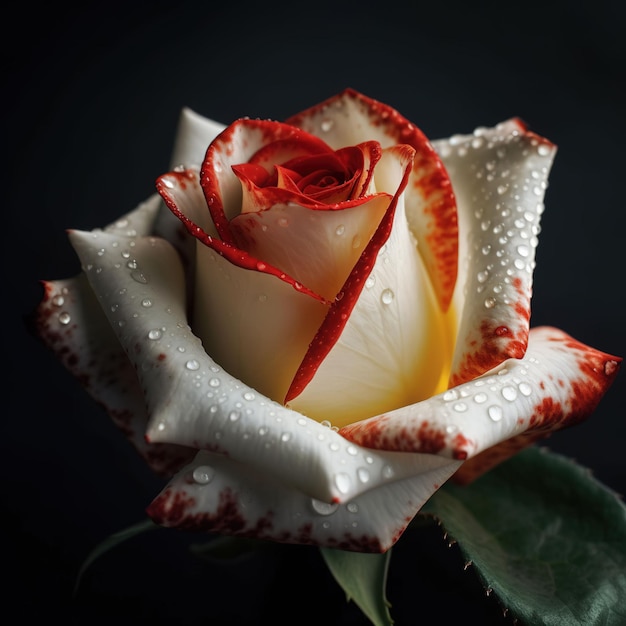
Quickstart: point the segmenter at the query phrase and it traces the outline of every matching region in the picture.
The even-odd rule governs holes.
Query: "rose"
[[[282,123],[239,119],[226,129],[187,110],[183,112],[172,165],[183,164],[158,179],[157,188],[173,213],[166,211],[158,194],[104,230],[69,233],[84,270],[76,279],[45,282],[45,296],[36,313],[39,334],[124,430],[156,472],[173,477],[147,510],[162,525],[365,551],[388,550],[426,500],[451,476],[466,481],[521,447],[589,416],[616,375],[620,360],[589,347],[553,328],[529,329],[531,282],[542,201],[555,146],[527,130],[517,119],[430,144],[419,130],[392,108],[349,90]]]

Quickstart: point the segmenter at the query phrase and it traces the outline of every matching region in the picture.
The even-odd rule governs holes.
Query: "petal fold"
[[[270,540],[285,543],[309,544],[362,552],[385,552],[396,542],[410,521],[425,502],[458,466],[458,461],[433,466],[432,459],[420,454],[425,462],[419,477],[390,482],[361,494],[347,502],[327,502],[319,500],[288,486],[284,482],[256,473],[253,468],[236,462],[224,456],[203,451],[169,483],[148,507],[148,513],[155,522],[167,527]],[[390,464],[382,469],[390,478],[394,470]],[[361,467],[361,478],[369,476],[369,467]]]
[[[342,435],[360,445],[377,449],[431,453],[461,460],[469,459],[499,443],[520,435],[537,433],[544,436],[553,431],[578,423],[590,415],[615,378],[622,359],[584,345],[558,329],[546,327],[532,329],[528,350],[522,359],[509,359],[483,375],[416,404],[348,426],[340,430]]]

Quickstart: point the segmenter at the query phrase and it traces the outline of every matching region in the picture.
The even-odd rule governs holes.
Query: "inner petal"
[[[276,204],[266,211],[242,214],[231,221],[231,230],[239,247],[253,256],[279,268],[313,291],[332,301],[336,296],[365,247],[369,242],[389,205],[390,198],[386,193],[377,195],[337,210],[314,210],[291,204]]]

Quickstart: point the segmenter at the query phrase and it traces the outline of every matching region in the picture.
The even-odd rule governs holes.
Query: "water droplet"
[[[346,508],[349,512],[354,514],[358,513],[359,509],[358,504],[354,502],[349,502],[346,506]]]
[[[321,121],[321,129],[323,132],[327,132],[331,130],[334,125],[334,120],[329,118],[327,118]]]
[[[250,391],[247,391],[243,393],[243,398],[248,401],[252,401],[255,399],[255,395],[254,393]]]
[[[502,195],[506,193],[508,189],[508,185],[499,185],[496,190],[499,195]]]
[[[259,260],[256,264],[256,266],[257,270],[262,271],[264,271],[267,267],[265,263],[260,261]]]
[[[359,467],[358,469],[357,467],[357,477],[360,482],[365,484],[369,482],[370,478],[370,473],[368,469],[363,467]]]
[[[527,257],[529,254],[529,250],[528,246],[524,245],[518,245],[517,250],[518,254],[523,257]]]
[[[51,301],[53,305],[59,307],[63,305],[65,301],[64,297],[61,295],[57,295],[53,297]]]
[[[350,490],[351,482],[349,475],[345,473],[337,473],[334,478],[334,482],[337,488],[341,493],[345,494]]]
[[[283,217],[278,218],[277,222],[279,226],[283,227],[287,227],[289,225],[289,221],[288,218],[283,216]]]
[[[503,412],[500,406],[496,405],[493,405],[488,408],[488,414],[490,418],[491,419],[496,422],[501,420],[503,416]]]
[[[394,477],[395,473],[394,468],[389,465],[384,465],[381,472],[383,478],[385,479],[389,479]]]
[[[328,516],[334,513],[338,509],[338,504],[332,503],[328,503],[312,498],[311,501],[311,505],[314,511],[320,515]]]
[[[335,231],[336,235],[340,236],[344,234],[345,230],[345,226],[344,225],[340,225],[336,227]]]
[[[487,399],[487,395],[484,393],[480,392],[475,395],[473,399],[476,403],[480,404],[484,403]]]
[[[217,387],[220,385],[220,381],[219,378],[214,377],[209,380],[208,383],[211,387]]]
[[[283,442],[287,442],[292,438],[292,434],[289,432],[283,432],[281,435],[280,440]]]
[[[375,277],[371,276],[367,278],[365,282],[365,287],[368,289],[370,289],[375,285],[376,281]]]
[[[212,467],[203,465],[198,467],[194,468],[192,475],[195,482],[199,484],[205,485],[211,482],[215,475],[215,471]]]
[[[521,382],[518,386],[518,388],[521,394],[525,396],[530,396],[532,393],[532,387],[527,383]]]
[[[59,314],[58,318],[59,322],[63,325],[65,325],[69,324],[71,320],[71,316],[67,312],[63,312]]]
[[[451,389],[446,391],[443,395],[443,400],[447,402],[450,401],[458,399],[458,393],[455,389]]]
[[[230,421],[233,422],[237,421],[240,417],[241,415],[239,411],[234,410],[230,412],[228,416]]]
[[[349,455],[354,456],[358,454],[358,449],[353,445],[348,445],[346,449],[346,451]]]
[[[489,273],[485,270],[486,271],[482,271],[478,272],[477,277],[479,283],[484,283],[488,278]]]
[[[151,340],[156,340],[161,339],[162,335],[162,331],[159,329],[153,329],[148,332],[148,338]]]
[[[195,371],[199,369],[200,368],[200,364],[197,360],[193,359],[191,359],[187,361],[185,365],[186,369],[193,371]]]
[[[135,270],[131,272],[131,277],[137,282],[142,284],[146,284],[148,283],[148,279],[142,272],[138,270]]]
[[[494,307],[496,304],[496,299],[492,297],[488,297],[490,298],[485,299],[484,304],[485,307],[489,309]]]
[[[467,404],[463,402],[459,402],[453,405],[453,409],[458,412],[463,412],[467,410]]]
[[[386,289],[382,291],[381,296],[381,302],[386,305],[387,305],[391,304],[395,296],[393,291],[390,289]]]
[[[517,392],[515,388],[510,386],[506,386],[502,388],[501,393],[504,398],[509,401],[514,401],[517,397]]]
[[[352,240],[352,247],[353,249],[357,249],[360,247],[361,243],[361,238],[358,234],[354,236]]]

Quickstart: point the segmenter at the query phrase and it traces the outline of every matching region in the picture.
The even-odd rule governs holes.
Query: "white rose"
[[[169,526],[364,551],[387,551],[424,503],[450,476],[466,482],[523,446],[589,416],[614,378],[621,360],[584,345],[555,328],[529,329],[532,276],[544,192],[555,147],[515,119],[430,144],[417,128],[390,107],[348,90],[282,123],[244,119],[225,128],[186,109],[181,118],[172,171],[158,178],[158,194],[104,230],[69,233],[84,270],[78,278],[45,282],[45,298],[37,310],[39,334],[119,424],[155,470],[173,478],[147,509],[156,522]]]

